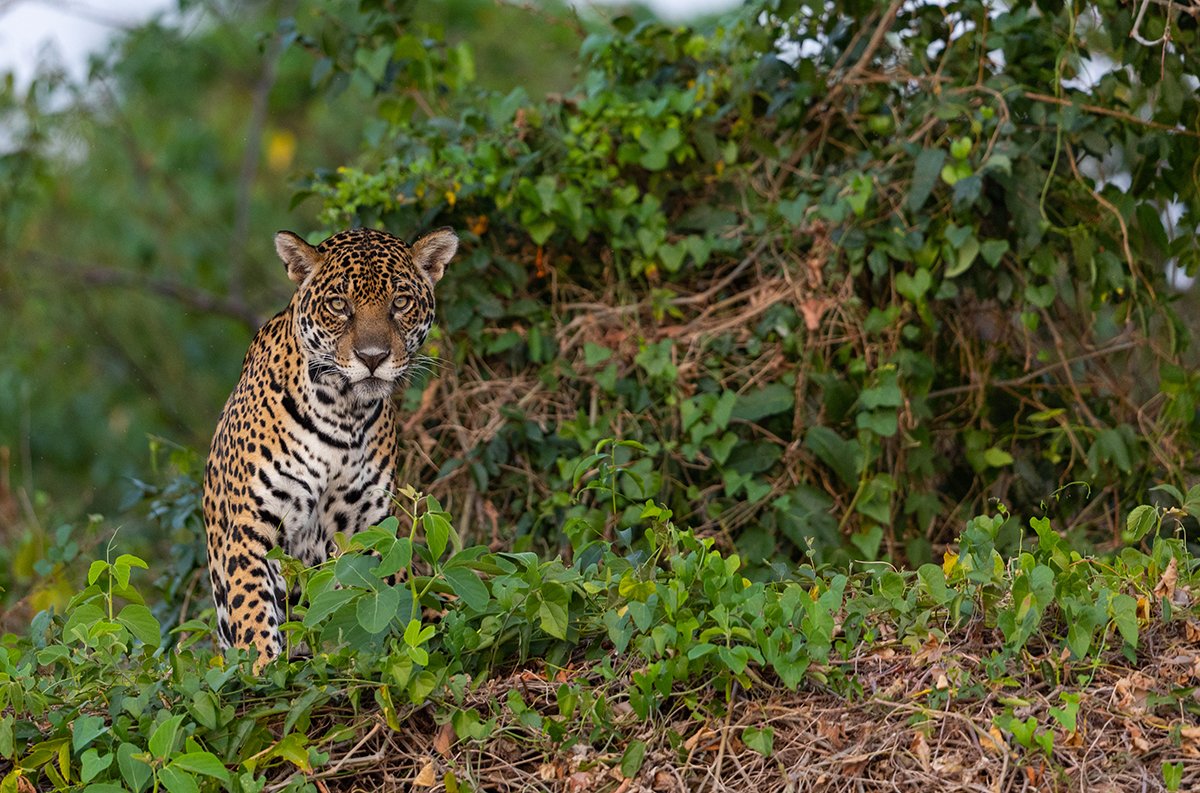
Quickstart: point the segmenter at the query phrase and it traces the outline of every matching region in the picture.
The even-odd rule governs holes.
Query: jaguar
[[[290,598],[277,561],[267,556],[276,547],[310,567],[331,557],[335,532],[349,534],[380,522],[391,513],[399,441],[393,392],[415,366],[434,319],[434,288],[457,250],[459,240],[452,229],[437,229],[409,245],[386,231],[358,228],[337,233],[314,246],[292,231],[275,235],[275,248],[295,289],[286,307],[256,331],[244,360],[241,375],[218,420],[205,468],[203,499],[210,576],[217,617],[219,647],[255,648],[258,671],[284,650],[280,627],[285,621]]]

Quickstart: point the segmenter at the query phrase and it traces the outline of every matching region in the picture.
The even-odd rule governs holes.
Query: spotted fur
[[[219,645],[258,648],[257,669],[283,650],[279,626],[285,619],[287,596],[277,562],[265,558],[275,546],[310,566],[329,558],[335,531],[351,533],[382,521],[389,513],[397,451],[395,406],[390,396],[424,343],[434,317],[434,287],[457,248],[457,238],[448,228],[433,232],[409,247],[391,234],[365,228],[338,233],[314,248],[289,231],[276,234],[276,248],[297,288],[286,308],[257,331],[245,358],[241,376],[219,419],[206,466],[203,504],[208,540],[209,568],[218,619]]]

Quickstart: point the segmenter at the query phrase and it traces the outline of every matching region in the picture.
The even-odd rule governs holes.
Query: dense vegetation
[[[1019,766],[1031,787],[1143,784],[1185,790],[1197,777],[1193,587],[1200,567],[1186,545],[1200,508],[1194,481],[1200,394],[1184,287],[1197,270],[1200,138],[1195,16],[1157,3],[1017,4],[759,0],[718,19],[679,28],[642,15],[603,19],[484,3],[356,2],[240,5],[182,2],[188,25],[161,19],[120,37],[81,86],[53,73],[0,90],[0,311],[0,498],[0,578],[7,626],[0,667],[0,793],[33,787],[321,789],[327,780],[511,789],[776,784],[796,766],[845,781],[1002,785]],[[439,288],[438,368],[404,389],[406,455],[402,518],[345,541],[346,553],[318,570],[291,570],[304,594],[289,634],[313,659],[277,664],[256,682],[236,654],[213,656],[196,488],[200,457],[253,327],[286,299],[286,281],[270,250],[270,232],[290,226],[316,239],[351,224],[379,225],[407,238],[442,224],[458,229],[465,247]],[[794,727],[763,715],[798,688],[842,713],[843,728],[819,727],[820,763]],[[871,719],[895,725],[887,745],[914,762],[875,766]],[[509,773],[483,774],[468,746],[505,757]],[[849,741],[866,752],[850,774],[837,752]],[[742,776],[721,776],[728,755]]]

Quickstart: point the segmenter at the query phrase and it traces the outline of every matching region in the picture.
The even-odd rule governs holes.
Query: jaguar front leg
[[[265,557],[271,546],[267,539],[275,534],[274,527],[266,528],[260,525],[234,523],[230,528],[229,537],[219,542],[210,526],[209,536],[210,559],[209,566],[213,589],[216,596],[220,647],[255,647],[258,653],[253,669],[258,672],[283,651],[283,645],[280,626],[285,620],[287,595],[278,562]]]

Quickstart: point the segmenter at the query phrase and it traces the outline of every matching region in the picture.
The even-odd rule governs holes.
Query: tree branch
[[[164,297],[203,314],[222,316],[236,320],[254,331],[261,326],[263,318],[239,297],[224,297],[195,286],[172,279],[148,276],[102,265],[88,265],[70,261],[54,255],[31,251],[23,253],[23,257],[35,263],[40,268],[89,286],[125,288]]]

